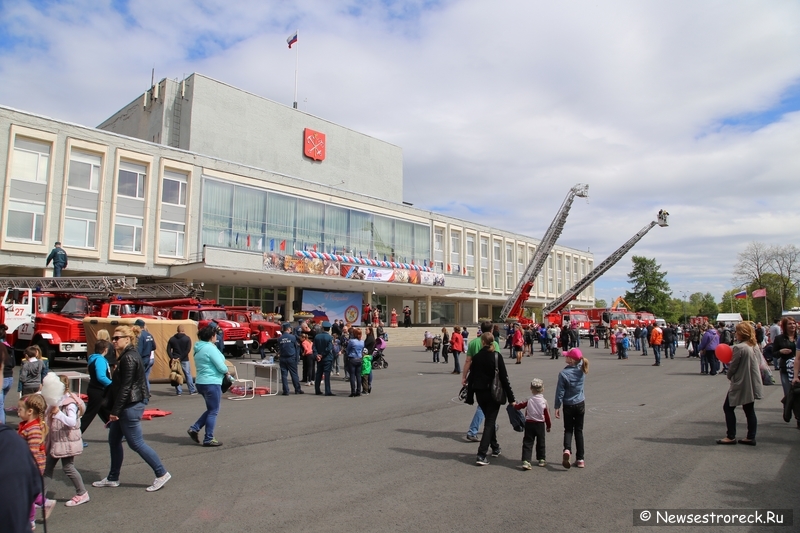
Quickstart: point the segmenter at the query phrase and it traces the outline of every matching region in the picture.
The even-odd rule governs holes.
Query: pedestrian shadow
[[[634,439],[655,444],[674,444],[701,447],[717,447],[716,441],[721,436],[710,436],[706,435],[689,438],[667,437],[669,438],[641,437],[634,437]],[[724,424],[721,431],[724,437]]]
[[[172,435],[161,433],[146,433],[144,436],[146,441],[153,441],[168,444],[189,445],[194,446],[198,446],[198,444],[194,443],[188,435],[184,431],[184,435]]]
[[[465,440],[463,432],[444,431],[431,431],[412,429],[399,428],[394,431],[408,434],[417,435],[427,438],[442,438],[452,440],[463,443],[468,443],[470,442]]]

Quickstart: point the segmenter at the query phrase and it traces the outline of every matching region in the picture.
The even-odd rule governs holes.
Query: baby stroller
[[[386,341],[382,337],[378,337],[376,341],[372,356],[372,369],[384,369],[389,367],[388,363],[385,358],[384,354],[384,350],[386,346]]]

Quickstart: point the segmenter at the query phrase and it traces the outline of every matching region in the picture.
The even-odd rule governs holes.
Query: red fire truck
[[[574,324],[578,331],[580,336],[587,337],[592,324],[588,315],[585,309],[574,309],[570,310],[565,310],[548,314],[545,318],[547,325],[555,324],[562,328],[566,327],[570,327]]]
[[[229,319],[224,306],[218,305],[215,300],[200,300],[196,298],[182,298],[184,299],[161,300],[149,301],[156,308],[162,308],[166,311],[168,319],[177,320],[192,320],[198,323],[198,328],[202,328],[210,324],[213,319],[218,325],[219,329],[223,332],[224,352],[234,357],[241,357],[253,342],[250,336],[250,328]]]
[[[276,352],[277,340],[280,335],[280,324],[270,320],[261,313],[261,309],[256,307],[238,306],[226,306],[225,308],[228,319],[238,323],[245,327],[249,327],[252,343],[249,348],[251,353],[257,353],[260,349],[258,338],[260,331],[262,325],[269,336],[269,338],[266,344],[266,349],[271,352]]]

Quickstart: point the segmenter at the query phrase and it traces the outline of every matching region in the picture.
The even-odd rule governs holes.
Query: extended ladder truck
[[[137,297],[149,294],[158,296],[187,294],[195,290],[192,284],[137,285],[137,279],[133,277],[100,276],[102,277],[16,278],[0,278],[0,292],[3,296],[0,302],[0,322],[7,326],[6,340],[17,352],[36,344],[45,356],[51,361],[57,357],[87,357],[87,347],[83,319],[92,314],[93,307],[89,300],[109,302],[121,295]],[[118,316],[111,313],[110,303],[107,316]]]
[[[510,320],[519,321],[522,317],[523,305],[528,299],[537,277],[541,271],[549,254],[563,231],[564,226],[575,197],[588,198],[588,184],[575,184],[570,190],[541,241],[524,273],[521,277],[516,288],[505,304],[500,314],[500,321],[506,321]]]
[[[557,315],[584,290],[617,263],[640,240],[656,225],[663,227],[668,226],[668,213],[663,209],[658,212],[657,219],[644,227],[607,258],[573,286],[543,308],[543,316],[552,316]],[[598,322],[594,321],[596,329],[601,333],[610,326],[610,311],[599,309],[594,311],[604,312],[609,317],[604,317]]]

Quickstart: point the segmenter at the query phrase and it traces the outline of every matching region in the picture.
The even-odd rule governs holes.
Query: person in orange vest
[[[663,340],[663,333],[660,327],[656,324],[653,328],[650,334],[650,339],[649,341],[654,353],[655,357],[655,363],[651,366],[660,366],[661,352],[661,347]]]

